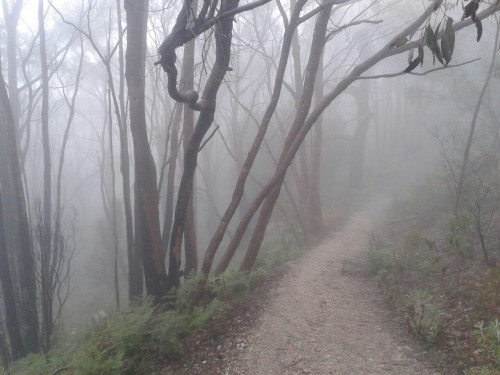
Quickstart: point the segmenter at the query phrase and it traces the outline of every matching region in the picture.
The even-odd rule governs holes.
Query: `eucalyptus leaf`
[[[442,55],[444,59],[446,65],[448,65],[452,58],[454,50],[455,40],[455,32],[453,26],[454,20],[450,17],[448,17],[444,31],[444,34],[441,40],[441,47]]]
[[[477,30],[477,42],[479,42],[481,38],[483,30],[482,24],[479,18],[477,18],[475,22],[475,23]]]

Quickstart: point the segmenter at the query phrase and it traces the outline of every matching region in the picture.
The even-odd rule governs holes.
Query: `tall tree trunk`
[[[192,271],[196,272],[198,265],[196,235],[196,227],[194,191],[194,176],[191,188],[189,201],[187,207],[184,226],[184,236],[185,264],[184,273],[187,277]],[[195,55],[195,43],[196,39],[193,39],[184,46],[184,52],[182,64],[182,86],[185,91],[194,90],[194,81],[195,67],[194,63]],[[188,104],[184,104],[183,138],[184,150],[186,150],[188,142],[194,130],[194,111]],[[191,20],[195,18],[198,4],[198,0],[193,0],[191,4],[191,10],[190,14]]]
[[[43,194],[43,225],[41,241],[41,262],[40,266],[41,280],[42,327],[42,346],[45,352],[50,346],[50,338],[52,334],[52,309],[53,305],[52,294],[52,284],[50,278],[50,265],[52,261],[52,191],[51,168],[52,170],[49,130],[49,82],[44,22],[45,17],[43,0],[39,0],[38,9],[39,34],[40,42],[40,55],[41,69],[42,91],[41,116],[44,173]]]
[[[20,102],[17,81],[17,70],[18,66],[17,57],[17,29],[23,4],[23,0],[15,0],[12,5],[9,12],[7,0],[2,0],[4,18],[7,34],[7,49],[8,71],[8,84],[9,82],[8,92],[14,120],[16,127],[16,134],[19,142],[19,136],[17,133],[19,124],[20,110]]]
[[[309,183],[310,183],[308,154],[306,143],[303,143],[299,150],[298,158],[297,175],[296,181],[297,185],[298,199],[300,209],[298,212],[299,218],[298,216],[299,222],[303,222],[306,217],[308,210]],[[292,52],[295,89],[294,95],[296,111],[300,111],[301,99],[304,85],[302,73],[302,64],[298,31],[293,34],[292,43]],[[296,6],[296,0],[291,0],[290,5],[292,9]],[[307,232],[303,234],[307,237]],[[289,199],[293,200],[292,195]]]
[[[26,355],[22,338],[15,299],[15,295],[11,277],[11,273],[10,268],[6,245],[5,236],[2,205],[1,200],[1,190],[0,192],[0,280],[2,287],[5,311],[6,325],[11,346],[12,358],[16,360]]]
[[[4,369],[8,369],[10,365],[12,360],[9,349],[7,341],[5,334],[3,330],[3,325],[0,325],[0,360],[1,360],[0,364],[3,365]],[[1,310],[0,311],[0,320],[3,320],[3,318]]]
[[[371,118],[369,99],[369,84],[362,82],[355,92],[354,97],[356,103],[357,113],[357,124],[355,132],[352,138],[351,143],[349,170],[349,187],[355,189],[363,187],[364,183],[366,139]]]
[[[308,200],[308,220],[309,232],[312,234],[318,234],[322,232],[323,227],[321,203],[320,183],[321,181],[321,159],[322,149],[323,127],[323,116],[320,116],[315,125],[313,135],[313,142],[311,160],[310,186]],[[314,92],[315,98],[315,102],[318,103],[322,101],[324,96],[323,67],[324,53],[323,53],[320,60],[318,70],[316,77],[316,82]]]
[[[17,29],[23,4],[23,0],[15,0],[12,4],[9,11],[9,2],[6,0],[2,0],[3,16],[7,36],[7,40],[8,94],[13,116],[14,126],[13,130],[17,141],[20,142],[19,134],[20,98],[19,100],[18,81],[17,40]],[[11,266],[17,269],[19,260],[15,253],[19,245],[19,238],[20,234],[17,227],[17,219],[16,202],[10,198],[16,194],[12,182],[7,180],[8,172],[8,158],[4,155],[0,153],[0,182],[3,192],[3,201],[4,221],[7,251],[11,261]],[[14,289],[19,289],[19,276],[16,271],[11,274]],[[0,136],[0,152],[6,148],[3,145],[4,139]],[[19,297],[20,293],[18,290],[15,295],[17,304],[20,303]],[[21,310],[19,315],[21,322],[24,320],[23,311]],[[23,158],[20,158],[21,171],[23,168]]]
[[[127,32],[126,75],[130,105],[130,125],[134,147],[135,175],[135,235],[134,246],[136,254],[142,254],[147,293],[158,302],[164,295],[166,291],[166,273],[162,246],[158,207],[159,199],[157,188],[157,181],[156,168],[149,144],[145,113],[145,64],[147,45],[148,0],[141,0],[134,3],[125,2],[128,28]]]
[[[141,255],[134,252],[134,238],[133,217],[131,201],[130,170],[128,136],[128,130],[126,122],[127,116],[126,110],[125,87],[125,73],[123,43],[123,37],[124,33],[122,23],[121,0],[116,0],[117,8],[118,28],[120,40],[118,47],[119,55],[119,77],[120,81],[119,88],[119,111],[116,107],[116,112],[120,114],[117,117],[119,127],[120,139],[120,170],[122,177],[122,184],[124,204],[127,254],[128,266],[129,301],[141,297],[143,292],[143,272]]]
[[[114,281],[115,303],[116,309],[120,311],[120,292],[118,272],[119,246],[119,242],[117,226],[117,216],[116,193],[116,177],[114,161],[113,132],[112,109],[110,89],[108,92],[107,98],[108,114],[108,130],[109,144],[110,160],[111,182],[111,220],[113,244],[113,277]]]
[[[125,106],[124,89],[121,82],[125,79],[122,71],[120,74],[120,84],[119,101],[116,97],[112,76],[110,62],[107,61],[108,82],[115,109],[116,116],[119,129],[120,141],[120,170],[122,177],[122,185],[124,204],[127,253],[128,266],[129,296],[129,301],[141,298],[143,293],[143,266],[142,255],[134,245],[134,238],[133,215],[131,202],[130,165],[129,157],[128,132],[126,118],[127,111],[123,108]]]
[[[27,214],[26,204],[18,151],[16,146],[17,142],[15,134],[15,123],[13,118],[5,83],[0,67],[0,139],[2,139],[2,145],[3,155],[8,166],[6,176],[2,176],[2,191],[4,180],[8,186],[12,186],[14,194],[6,199],[15,202],[15,211],[17,214],[16,229],[19,234],[19,245],[17,248],[17,257],[19,261],[17,265],[19,274],[23,276],[19,278],[21,293],[20,311],[23,310],[24,342],[25,350],[29,353],[34,353],[38,351],[38,322],[35,268],[29,221]]]
[[[170,237],[170,232],[172,227],[174,207],[174,200],[175,178],[177,162],[177,158],[179,145],[179,130],[181,121],[183,105],[175,105],[175,111],[171,130],[170,143],[169,147],[170,151],[166,190],[165,207],[163,227],[162,237],[162,241],[164,249],[164,254],[168,254],[168,249]]]

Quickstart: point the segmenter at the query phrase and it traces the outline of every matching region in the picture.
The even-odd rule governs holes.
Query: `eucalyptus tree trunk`
[[[23,0],[17,0],[11,3],[10,10],[8,0],[2,0],[2,8],[4,16],[5,29],[7,38],[7,69],[8,91],[10,106],[12,110],[12,115],[16,140],[19,142],[20,103],[18,87],[18,75],[17,46],[17,30],[21,12],[23,5]],[[0,137],[0,182],[3,192],[3,203],[5,238],[8,255],[11,261],[11,266],[17,269],[19,260],[15,253],[19,245],[19,238],[20,234],[17,227],[17,213],[15,200],[10,198],[16,194],[12,181],[8,179],[9,172],[8,159],[2,150],[6,149],[3,143],[7,140],[3,137]],[[15,272],[11,274],[14,288],[18,290],[16,294],[16,302],[19,303],[19,275]],[[21,171],[23,168],[23,159],[20,158]],[[19,318],[23,319],[22,310]]]
[[[170,142],[170,153],[167,177],[166,192],[164,217],[162,235],[162,241],[164,250],[164,254],[168,254],[170,236],[173,220],[174,207],[175,179],[176,172],[179,141],[179,131],[181,120],[183,107],[180,105],[176,105],[171,129]]]
[[[45,352],[50,346],[50,338],[53,330],[52,317],[53,300],[52,291],[52,283],[50,277],[50,267],[52,259],[52,170],[49,129],[49,76],[46,49],[44,0],[39,0],[38,7],[38,13],[40,48],[42,98],[41,105],[41,121],[42,135],[43,157],[43,199],[42,230],[40,242],[40,285],[42,316],[42,346]]]
[[[6,174],[2,176],[2,194],[4,194],[3,187],[4,182],[13,187],[11,196],[3,198],[13,202],[17,220],[15,224],[16,230],[19,234],[19,242],[15,255],[18,259],[17,270],[19,276],[20,296],[20,304],[19,309],[22,313],[22,324],[24,328],[23,337],[24,347],[27,353],[34,353],[38,351],[38,336],[39,328],[37,308],[37,290],[34,257],[29,223],[19,158],[15,128],[15,123],[13,118],[5,83],[0,67],[0,134],[2,154],[2,159],[8,167]]]
[[[123,45],[123,40],[124,32],[122,24],[122,15],[121,0],[116,0],[117,7],[118,27],[119,36],[120,40],[118,45],[119,59],[119,93],[118,97],[119,105],[115,110],[118,114],[117,119],[120,137],[120,170],[122,177],[122,185],[124,205],[128,269],[129,301],[142,297],[143,289],[143,268],[140,254],[136,254],[134,248],[134,238],[133,217],[131,201],[130,169],[129,152],[128,130],[126,122],[127,115],[126,110],[125,85],[125,67]],[[115,104],[116,107],[116,98],[114,98]]]
[[[190,196],[187,206],[187,210],[185,218],[184,240],[185,262],[184,273],[187,277],[192,271],[196,272],[198,265],[196,235],[196,226],[194,190],[195,181],[193,176],[193,182],[190,187],[191,191],[189,192]],[[181,85],[184,90],[190,91],[194,90],[195,58],[195,43],[196,39],[193,39],[184,46],[184,52],[182,64],[182,81]],[[194,129],[194,111],[188,104],[184,104],[183,139],[184,150],[187,149],[188,143]],[[195,18],[198,4],[198,0],[193,0],[191,6],[191,18],[190,23]]]
[[[22,339],[15,298],[14,288],[12,283],[10,263],[8,258],[5,237],[3,214],[1,199],[1,190],[0,193],[0,280],[2,288],[4,302],[6,323],[12,354],[12,359],[16,360],[26,355]]]
[[[321,185],[321,160],[322,150],[323,128],[323,116],[320,116],[316,122],[313,132],[313,142],[311,156],[310,178],[308,196],[308,204],[307,208],[308,212],[308,218],[307,223],[309,232],[312,234],[318,234],[322,232],[323,228],[321,201],[321,193],[320,189]],[[318,69],[314,91],[315,101],[317,103],[323,100],[324,92],[323,64],[324,58],[324,54],[322,54]]]
[[[16,127],[16,135],[19,141],[18,129],[20,112],[20,103],[17,80],[17,70],[18,66],[17,57],[17,29],[23,4],[23,0],[16,0],[12,3],[10,11],[7,0],[2,0],[2,5],[4,16],[4,20],[7,33],[7,51],[8,73],[8,84],[9,82],[8,92],[14,120]]]
[[[2,364],[5,369],[8,369],[11,363],[12,359],[10,354],[8,345],[7,340],[5,334],[3,330],[3,325],[0,325],[0,357],[1,361],[0,364]],[[0,319],[3,320],[2,312],[0,310]]]
[[[298,159],[298,166],[294,164],[293,168],[296,168],[297,176],[296,180],[297,184],[298,199],[300,210],[298,211],[299,219],[302,223],[306,219],[309,208],[308,207],[308,200],[310,184],[309,157],[306,142],[299,148]],[[295,88],[294,94],[295,106],[296,112],[304,110],[300,107],[304,83],[302,73],[302,69],[301,52],[298,33],[298,31],[292,36],[292,49],[293,69]],[[296,0],[291,0],[290,5],[292,9],[296,6]]]
[[[157,178],[155,162],[151,151],[148,137],[145,110],[145,65],[147,45],[147,28],[149,0],[141,0],[133,3],[125,1],[125,7],[127,18],[127,25],[126,78],[128,86],[130,121],[130,125],[134,148],[135,174],[135,232],[134,247],[136,254],[141,254],[142,258],[147,294],[153,297],[155,301],[159,302],[166,292],[166,272],[164,260],[159,219],[159,196],[157,188]]]
[[[366,140],[371,118],[369,99],[369,95],[370,87],[368,83],[364,83],[362,82],[353,95],[355,100],[357,111],[357,125],[353,136],[351,140],[351,144],[349,168],[349,187],[353,189],[362,188],[364,184],[365,172],[365,162]]]

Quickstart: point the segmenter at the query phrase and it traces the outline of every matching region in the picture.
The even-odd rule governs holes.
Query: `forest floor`
[[[185,352],[182,361],[170,364],[161,374],[244,374],[252,375],[267,374],[403,374],[439,374],[425,359],[425,354],[409,336],[403,319],[388,308],[378,286],[368,279],[343,273],[341,268],[346,259],[361,260],[366,249],[376,224],[384,221],[384,215],[390,202],[386,200],[379,200],[353,214],[350,219],[335,232],[309,251],[300,259],[290,262],[283,274],[267,281],[241,305],[236,307],[210,330],[194,336],[185,343]]]

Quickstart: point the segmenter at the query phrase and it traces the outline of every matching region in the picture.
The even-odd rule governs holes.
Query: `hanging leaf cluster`
[[[441,25],[440,23],[434,31],[430,24],[426,28],[425,33],[418,46],[418,56],[414,59],[410,59],[409,66],[405,69],[405,73],[409,73],[415,69],[418,65],[422,65],[424,60],[424,44],[427,45],[433,56],[433,62],[434,64],[436,59],[442,64],[446,66],[448,65],[452,58],[455,44],[455,32],[453,26],[454,20],[450,17],[448,17],[443,32],[440,45],[438,39]]]
[[[453,55],[455,43],[455,32],[453,26],[454,21],[451,17],[447,17],[445,24],[444,29],[440,31],[441,22],[434,31],[430,24],[426,27],[425,32],[418,46],[418,54],[416,58],[413,58],[414,50],[411,51],[408,66],[405,70],[406,74],[412,72],[418,65],[422,65],[424,60],[424,50],[423,46],[427,45],[433,56],[433,64],[435,64],[436,59],[446,67],[451,60]],[[481,38],[483,30],[482,24],[477,14],[481,0],[464,0],[469,3],[464,8],[462,20],[470,17],[475,24],[477,31],[477,41],[479,42]],[[401,38],[400,40],[396,40],[391,46],[398,47],[409,41],[405,38]],[[442,3],[441,1],[436,1],[434,10],[437,10]],[[438,39],[441,35],[441,43],[439,44]]]
[[[477,31],[477,41],[479,42],[481,38],[483,29],[482,24],[479,18],[477,18],[476,13],[479,7],[479,4],[481,0],[471,0],[470,1],[464,8],[464,12],[462,17],[462,21],[463,20],[469,17],[470,17],[473,22],[475,23]],[[469,1],[470,0],[465,0],[465,1]]]

